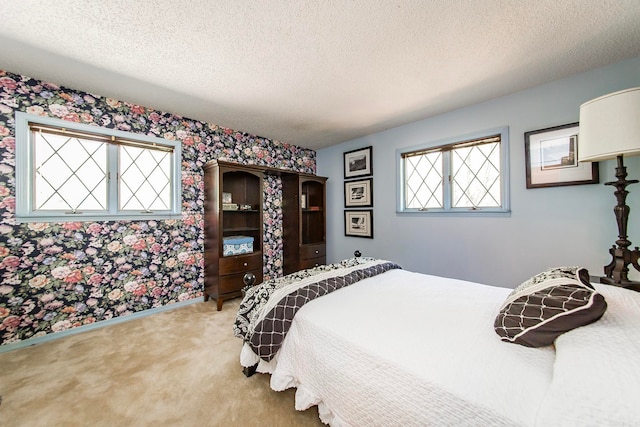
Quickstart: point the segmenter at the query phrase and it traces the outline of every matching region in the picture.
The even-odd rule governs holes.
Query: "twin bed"
[[[606,285],[580,283],[579,272],[584,280],[585,269],[556,271],[537,277],[515,290],[405,271],[392,262],[367,258],[357,258],[300,272],[247,289],[235,323],[235,335],[245,340],[240,359],[247,372],[271,373],[271,387],[277,391],[296,387],[295,407],[302,411],[316,404],[322,421],[333,426],[398,425],[487,425],[504,426],[597,425],[639,425],[640,417],[640,293]],[[521,325],[541,289],[549,289],[549,283],[563,294],[562,304],[555,306],[556,296],[543,296],[536,325]],[[548,339],[550,331],[554,334],[551,345],[535,344],[537,338]],[[505,313],[517,309],[516,323]],[[570,282],[575,286],[569,293],[561,283]],[[519,331],[503,332],[512,327]]]

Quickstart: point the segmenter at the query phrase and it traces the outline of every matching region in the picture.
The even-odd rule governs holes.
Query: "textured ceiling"
[[[0,0],[0,68],[71,87],[306,147],[317,149],[510,93],[627,58],[640,56],[640,0],[394,0],[215,0],[134,0],[68,1]]]

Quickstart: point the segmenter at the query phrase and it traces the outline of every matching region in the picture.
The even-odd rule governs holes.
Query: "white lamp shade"
[[[580,106],[580,114],[578,148],[578,160],[592,162],[616,158],[618,155],[629,156],[640,155],[640,87],[625,90],[605,95],[587,102]]]

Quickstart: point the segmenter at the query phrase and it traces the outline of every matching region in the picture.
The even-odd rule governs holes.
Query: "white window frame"
[[[22,112],[16,112],[16,219],[18,223],[35,222],[103,221],[116,220],[181,219],[181,141],[171,141],[156,137],[128,132],[54,118],[29,114]],[[117,149],[108,149],[107,165],[109,177],[117,177],[108,181],[107,210],[76,212],[76,213],[54,210],[34,210],[34,149],[31,134],[30,124],[48,126],[124,139],[152,147],[160,145],[172,149],[170,178],[171,182],[170,209],[150,212],[122,211],[118,210],[118,200],[120,181],[118,174],[119,164]]]
[[[453,216],[510,216],[509,153],[509,127],[501,127],[436,141],[396,150],[397,179],[396,188],[396,213],[403,214]],[[406,207],[404,154],[410,153],[422,150],[432,150],[466,142],[485,138],[496,135],[500,135],[501,207],[465,208],[452,208],[452,187],[450,177],[451,161],[448,155],[444,156],[443,165],[443,207],[423,209]],[[443,154],[448,153],[443,150]]]

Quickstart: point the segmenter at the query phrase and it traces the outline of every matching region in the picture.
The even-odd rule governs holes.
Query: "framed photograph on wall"
[[[371,175],[373,174],[372,167],[372,146],[362,148],[344,153],[344,178],[347,179]]]
[[[579,145],[578,141],[579,129],[579,122],[529,132],[525,132],[526,188],[535,188],[587,184],[595,184],[599,182],[599,171],[597,162],[578,162],[578,155]]]
[[[372,184],[373,178],[368,178],[368,179],[353,181],[344,181],[344,192],[345,208],[362,207],[373,207],[373,201]]]
[[[373,210],[358,210],[346,211],[345,209],[345,236],[369,238],[373,238]]]

